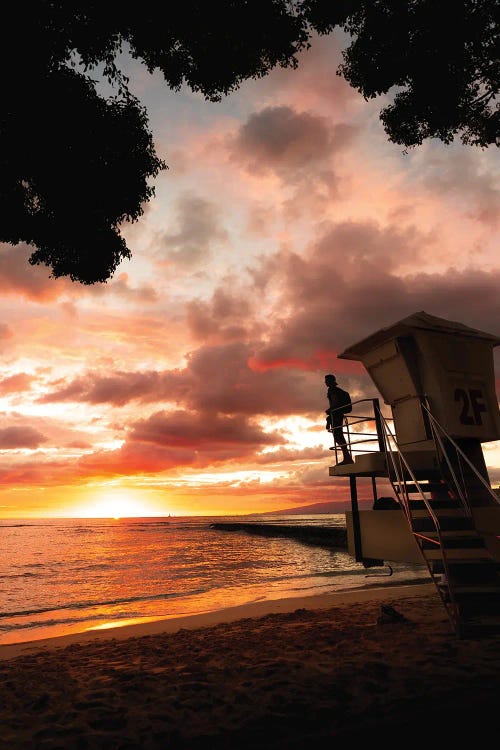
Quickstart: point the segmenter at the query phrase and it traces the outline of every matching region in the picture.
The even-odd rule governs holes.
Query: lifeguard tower
[[[354,401],[352,412],[343,419],[354,464],[330,466],[329,474],[334,477],[349,477],[352,509],[346,515],[349,553],[368,568],[388,562],[405,562],[425,564],[439,592],[456,633],[463,636],[494,628],[500,630],[500,500],[491,487],[481,443],[500,440],[500,415],[494,381],[493,348],[500,343],[500,337],[433,316],[421,311],[378,331],[346,349],[338,358],[361,361],[382,396],[386,409],[381,408],[379,399]],[[371,479],[373,506],[371,510],[360,510],[358,503],[358,478]],[[377,483],[381,480],[392,486],[393,498],[378,498]]]

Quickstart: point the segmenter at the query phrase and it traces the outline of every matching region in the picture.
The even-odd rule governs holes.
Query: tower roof
[[[387,327],[382,328],[359,342],[349,347],[338,355],[339,359],[360,360],[362,356],[384,342],[400,336],[407,336],[417,329],[477,339],[482,339],[491,343],[492,347],[500,344],[500,338],[495,335],[478,330],[456,321],[452,321],[434,316],[423,311],[419,311]]]

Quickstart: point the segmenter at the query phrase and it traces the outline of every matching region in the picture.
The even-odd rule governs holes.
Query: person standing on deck
[[[347,442],[343,430],[343,426],[344,414],[351,411],[352,407],[349,393],[338,386],[336,378],[332,373],[325,376],[325,384],[327,387],[327,395],[329,403],[329,407],[326,411],[327,416],[326,425],[326,430],[332,430],[335,442],[335,444],[340,446],[343,456],[343,460],[338,464],[342,465],[354,463],[352,457],[347,447]]]

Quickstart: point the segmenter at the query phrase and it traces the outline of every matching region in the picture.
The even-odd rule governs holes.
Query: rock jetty
[[[244,532],[261,536],[290,538],[305,543],[322,547],[347,549],[347,532],[345,527],[323,526],[302,526],[268,523],[216,522],[211,524],[211,528],[218,531],[233,532]]]

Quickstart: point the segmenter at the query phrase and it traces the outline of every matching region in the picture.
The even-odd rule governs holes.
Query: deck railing
[[[361,399],[352,402],[353,411],[343,416],[343,431],[346,438],[347,447],[352,456],[357,453],[384,452],[384,436],[379,398]],[[330,427],[328,431],[332,433],[334,440],[333,448],[337,464],[339,461],[339,451],[342,458],[341,446],[336,440],[334,427]],[[371,411],[370,414],[356,412],[361,411]],[[392,421],[392,418],[385,417],[386,420]],[[337,411],[333,408],[331,412]],[[362,425],[361,429],[357,426]]]

